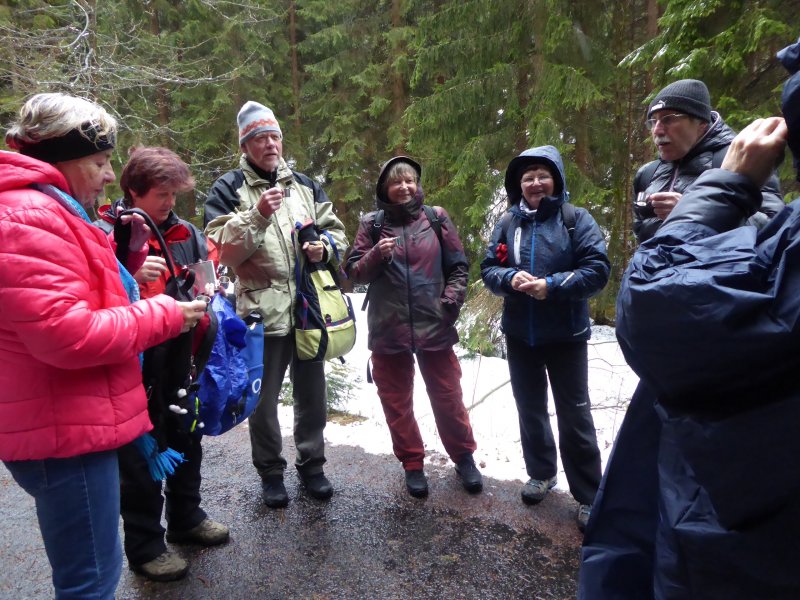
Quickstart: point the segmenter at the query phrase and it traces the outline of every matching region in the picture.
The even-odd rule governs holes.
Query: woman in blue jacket
[[[588,393],[587,341],[590,337],[590,324],[587,300],[606,286],[610,268],[602,232],[587,210],[569,206],[561,155],[553,146],[544,146],[527,150],[512,160],[506,171],[505,182],[510,208],[496,226],[481,267],[482,280],[490,291],[504,297],[502,328],[506,338],[511,384],[518,410],[523,453],[529,480],[522,489],[522,499],[527,504],[538,504],[556,483],[557,463],[556,447],[548,415],[548,377],[552,385],[558,422],[561,456],[571,493],[579,504],[578,526],[583,531],[601,478],[601,464]]]

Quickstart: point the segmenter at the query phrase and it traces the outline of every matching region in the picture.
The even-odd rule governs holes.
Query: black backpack
[[[442,242],[442,227],[441,222],[435,210],[431,207],[426,205],[422,205],[422,208],[432,228],[435,232],[441,245]],[[370,231],[373,246],[378,242],[385,218],[385,211],[381,209],[376,212],[375,220]]]
[[[148,398],[148,413],[154,428],[151,433],[157,443],[159,452],[167,451],[166,431],[170,428],[183,430],[187,428],[182,413],[177,412],[176,407],[186,410],[186,406],[197,393],[198,388],[197,379],[209,357],[217,331],[218,324],[213,311],[209,311],[210,321],[209,326],[205,331],[196,354],[192,352],[196,330],[190,330],[144,351],[142,364],[143,382]],[[114,237],[117,245],[116,254],[121,264],[125,265],[129,252],[128,248],[131,234],[131,224],[122,224],[119,217],[130,214],[142,215],[158,242],[167,265],[169,276],[164,293],[180,301],[190,301],[194,299],[194,274],[188,269],[177,270],[168,248],[156,225],[145,212],[135,208],[120,212],[114,226]]]
[[[560,211],[562,216],[562,220],[568,232],[571,242],[573,241],[577,218],[575,206],[568,202],[563,202],[560,207]],[[504,239],[507,241],[508,233],[508,228],[513,217],[512,212],[506,212],[501,219],[501,225]]]

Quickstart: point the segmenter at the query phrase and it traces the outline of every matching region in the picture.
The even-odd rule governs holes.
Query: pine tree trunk
[[[300,78],[297,48],[296,13],[296,2],[293,0],[289,4],[289,33],[291,52],[291,69],[293,113],[293,117],[295,128],[295,134],[299,133],[301,123],[300,114]]]

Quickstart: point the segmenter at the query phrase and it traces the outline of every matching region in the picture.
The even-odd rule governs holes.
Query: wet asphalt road
[[[319,502],[299,491],[293,470],[287,471],[287,487],[292,500],[286,509],[270,510],[261,503],[259,482],[250,461],[249,437],[244,425],[220,437],[204,440],[203,487],[204,506],[211,517],[231,526],[230,543],[216,548],[180,547],[192,564],[188,577],[176,583],[151,583],[129,571],[125,562],[117,596],[121,599],[412,599],[574,599],[581,536],[574,523],[576,503],[566,495],[552,492],[540,506],[526,507],[518,500],[521,483],[486,479],[483,493],[473,497],[464,492],[445,457],[434,457],[433,465],[425,466],[432,491],[427,499],[414,499],[406,493],[399,464],[393,455],[373,455],[351,446],[328,446],[327,472],[337,491],[328,503]],[[48,565],[36,524],[32,500],[20,490],[0,464],[0,599],[52,598]],[[285,438],[285,455],[292,461],[294,449],[291,438]]]

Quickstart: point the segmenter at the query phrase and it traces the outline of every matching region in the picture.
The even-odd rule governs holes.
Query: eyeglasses
[[[648,119],[644,122],[648,130],[652,131],[655,127],[659,121],[664,127],[668,127],[682,118],[688,117],[690,115],[679,113],[675,113],[662,116],[658,119]]]
[[[270,141],[276,143],[282,141],[282,136],[276,132],[264,132],[257,134],[251,138],[254,142],[262,144]]]
[[[552,176],[548,175],[542,175],[538,176],[524,176],[520,183],[527,184],[533,183],[537,181],[540,183],[546,183],[552,180]]]

